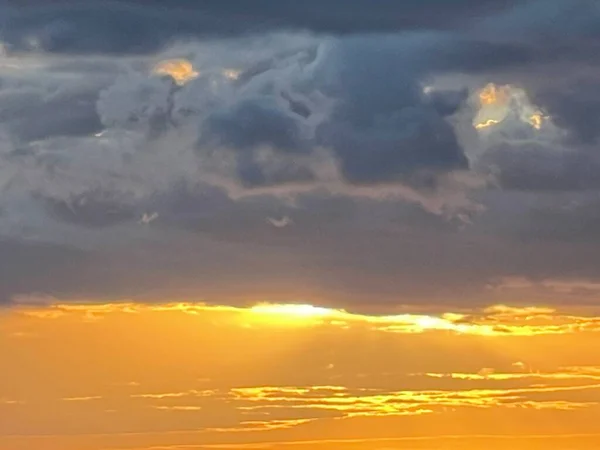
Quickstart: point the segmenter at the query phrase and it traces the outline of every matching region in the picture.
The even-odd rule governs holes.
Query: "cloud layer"
[[[68,298],[82,296],[150,298],[159,295],[188,295],[203,286],[201,297],[219,292],[233,298],[258,275],[264,279],[254,292],[270,296],[293,289],[294,280],[304,280],[303,297],[379,297],[385,303],[398,294],[411,301],[427,296],[441,297],[445,285],[448,298],[471,298],[495,280],[512,277],[595,281],[597,235],[596,91],[599,8],[593,1],[536,1],[384,2],[377,10],[360,0],[313,6],[321,13],[309,15],[290,2],[264,1],[252,5],[179,2],[167,11],[155,2],[119,1],[103,2],[2,5],[0,72],[0,243],[12,256],[0,256],[0,299],[35,293]],[[498,91],[490,102],[480,95],[491,86]],[[350,281],[363,272],[368,280],[361,287]],[[264,256],[249,269],[254,254]]]
[[[498,450],[510,439],[512,444],[528,446],[528,436],[539,436],[537,445],[551,448],[545,440],[561,440],[557,447],[594,448],[578,444],[583,436],[598,445],[596,430],[600,408],[600,367],[596,350],[600,333],[598,308],[518,308],[505,306],[423,314],[417,305],[395,316],[359,314],[304,305],[260,305],[249,308],[195,304],[56,304],[25,304],[21,304],[0,315],[0,367],[7,380],[0,387],[0,444],[10,450],[38,444],[49,450],[119,448],[153,449],[157,446],[177,448],[230,444],[281,447],[280,441],[329,448],[339,439],[339,448],[377,449],[385,439],[394,447],[431,449],[448,444],[443,436],[455,436],[457,449],[471,439],[498,442]],[[42,371],[46,376],[44,383],[35,383]]]

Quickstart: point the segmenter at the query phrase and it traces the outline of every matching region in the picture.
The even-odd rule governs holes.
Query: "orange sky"
[[[93,305],[23,306],[5,310],[0,317],[0,446],[4,450],[74,450],[303,449],[343,450],[436,449],[596,449],[600,443],[597,426],[600,415],[600,316],[594,311],[556,311],[544,308],[517,309],[500,306],[451,314],[420,315],[415,311],[393,316],[366,316],[306,306],[263,306],[250,309],[184,304],[146,306],[131,304]]]
[[[600,450],[600,0],[234,0],[230,2],[178,0],[0,0],[0,450]]]

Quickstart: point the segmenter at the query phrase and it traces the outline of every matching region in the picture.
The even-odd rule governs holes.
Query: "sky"
[[[250,449],[387,450],[506,449],[582,450],[598,448],[600,411],[600,163],[600,4],[594,0],[229,0],[18,0],[0,0],[0,446],[4,450],[161,450]]]

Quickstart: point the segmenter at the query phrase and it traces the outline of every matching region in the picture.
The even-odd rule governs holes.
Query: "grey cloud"
[[[577,114],[571,114],[570,101],[556,103],[561,106],[562,110],[539,108],[546,114],[540,129],[536,129],[527,122],[529,114],[535,111],[535,104],[530,107],[530,112],[524,111],[515,103],[511,108],[508,116],[499,124],[486,131],[485,135],[480,142],[483,152],[476,162],[477,170],[488,171],[494,174],[499,185],[503,189],[524,192],[554,193],[556,194],[592,191],[600,189],[600,182],[597,174],[600,169],[600,161],[597,150],[597,143],[590,137],[585,137],[586,131],[579,130],[590,129],[589,124],[594,120],[593,115],[585,124],[585,117],[581,117],[581,122],[576,121]],[[579,111],[582,116],[586,115],[583,106]],[[539,101],[539,96],[532,96],[533,102]],[[592,95],[589,103],[594,102]]]
[[[308,183],[316,179],[309,168],[296,164],[292,161],[288,163],[278,164],[271,164],[268,168],[261,164],[250,154],[237,155],[236,161],[237,165],[237,175],[242,186],[247,188],[275,186],[291,183]]]
[[[86,135],[98,131],[101,127],[100,121],[95,108],[95,101],[98,88],[86,90],[57,92],[32,88],[13,88],[7,87],[0,90],[0,118],[6,130],[12,133],[14,137],[22,141],[42,140],[49,137],[60,136],[77,136]]]
[[[443,172],[455,169],[467,169],[467,161],[460,148],[450,127],[439,118],[429,117],[427,111],[416,109],[407,109],[389,118],[383,118],[373,126],[356,129],[350,124],[330,125],[324,133],[324,141],[334,148],[340,161],[343,177],[351,183],[366,184],[392,182],[405,180],[410,184],[413,177],[419,178],[419,171]]]
[[[541,91],[536,92],[534,99],[552,118],[557,125],[569,131],[572,145],[590,144],[595,142],[600,132],[600,84],[596,80],[584,79],[574,79],[568,84]]]
[[[443,94],[449,106],[441,107],[441,95],[431,100],[422,93],[419,75],[423,73],[422,67],[410,68],[415,44],[409,39],[382,36],[370,38],[357,38],[333,43],[323,51],[327,56],[305,62],[312,75],[302,75],[306,68],[300,67],[299,73],[283,84],[284,88],[269,84],[268,80],[278,74],[290,77],[286,72],[265,70],[248,83],[256,82],[266,91],[259,97],[243,98],[223,109],[216,108],[203,123],[201,133],[201,146],[216,140],[221,146],[238,149],[239,174],[248,185],[259,185],[265,183],[252,152],[261,145],[289,153],[306,153],[319,146],[333,149],[340,162],[342,173],[347,181],[361,183],[393,182],[407,178],[418,169],[446,171],[456,169],[466,169],[467,162],[458,145],[451,127],[444,119],[450,109],[457,110],[465,96],[447,92]],[[311,123],[313,113],[308,102],[301,101],[310,94],[322,93],[336,105],[332,114],[327,118]],[[290,181],[307,181],[311,179],[310,172],[306,167],[295,167],[297,160],[283,171],[279,170],[274,178],[282,180],[287,175]]]
[[[126,202],[112,196],[110,192],[104,191],[93,191],[82,194],[72,196],[67,199],[39,198],[53,217],[66,222],[87,227],[105,227],[118,224],[127,221],[132,221],[137,217],[136,208]]]
[[[332,149],[339,162],[343,178],[349,183],[370,184],[410,181],[415,172],[429,172],[428,188],[435,190],[435,174],[468,168],[467,161],[445,116],[458,109],[465,98],[463,93],[445,92],[430,98],[422,92],[421,79],[428,67],[425,60],[414,64],[420,43],[424,40],[430,46],[432,37],[412,37],[377,36],[337,40],[308,40],[306,46],[281,54],[276,43],[272,55],[278,57],[259,71],[233,82],[219,78],[217,66],[180,89],[158,77],[148,79],[137,75],[122,79],[101,94],[98,105],[103,122],[108,126],[145,126],[158,131],[156,119],[175,128],[186,123],[196,123],[199,130],[198,148],[199,164],[213,163],[234,165],[239,184],[248,187],[270,186],[289,183],[306,183],[317,179],[309,160],[318,148]],[[194,109],[187,108],[191,97],[196,99]],[[270,156],[263,156],[268,149],[275,153]],[[421,182],[409,182],[416,187]]]
[[[302,144],[301,133],[296,121],[292,115],[293,111],[285,109],[279,105],[275,97],[266,96],[245,100],[224,111],[217,111],[210,116],[204,125],[209,136],[205,136],[201,129],[201,139],[216,139],[219,145],[230,147],[243,151],[247,151],[260,146],[268,146],[277,151],[290,152],[302,152],[308,150]]]
[[[592,3],[581,0],[579,10],[559,1],[384,1],[376,8],[367,1],[296,2],[263,0],[255,2],[180,2],[167,10],[156,2],[24,2],[4,14],[0,32],[8,48],[6,63],[30,64],[28,69],[1,67],[0,112],[3,124],[0,147],[0,234],[0,297],[39,292],[62,297],[158,299],[177,294],[229,300],[294,292],[294,298],[392,302],[431,299],[442,301],[488,301],[482,292],[489,279],[516,274],[534,277],[596,277],[598,263],[597,170],[596,93],[594,61],[596,11]],[[478,107],[473,92],[492,79],[525,87],[534,103],[552,117],[555,134],[536,130],[513,117],[488,136],[477,136],[470,122]],[[183,86],[149,73],[157,60],[183,57],[192,61],[200,76]],[[274,230],[266,218],[292,217],[295,225]],[[471,130],[468,158],[456,130]],[[280,31],[295,27],[326,31],[326,35]],[[485,189],[482,181],[492,171],[499,186]],[[585,66],[588,83],[578,84],[577,72]],[[223,70],[240,70],[237,80],[226,77]],[[160,219],[142,225],[137,222],[156,213]],[[68,242],[77,249],[41,243]],[[442,76],[453,77],[454,83],[437,83]],[[486,15],[485,29],[476,25]]]
[[[580,243],[595,244],[600,243],[600,201],[597,193],[584,195],[574,195],[562,201],[541,201],[528,212],[528,219],[533,226],[522,229],[520,235],[529,240],[554,241],[566,243]]]
[[[600,235],[598,225],[598,190],[572,191],[513,191],[490,191],[484,194],[487,208],[478,218],[471,229],[472,233],[484,235],[495,236],[509,247],[514,245],[540,247],[536,251],[550,247],[561,248],[569,261],[548,261],[548,266],[560,265],[564,276],[577,277],[580,271],[582,277],[594,277],[597,262],[591,262],[588,252],[592,252],[600,242]],[[575,263],[578,254],[587,262],[583,264]],[[513,273],[536,269],[532,266],[521,268]],[[540,269],[546,265],[539,261],[536,266]],[[553,276],[561,276],[557,271]]]
[[[340,161],[342,173],[348,181],[355,183],[391,182],[401,180],[422,169],[440,170],[467,169],[467,161],[458,145],[453,129],[444,119],[445,111],[439,112],[439,96],[432,102],[422,91],[421,79],[425,69],[414,62],[415,50],[421,42],[420,37],[404,39],[391,36],[354,38],[341,42],[332,52],[322,70],[326,76],[324,91],[336,97],[338,104],[331,119],[323,124],[318,131],[323,145],[332,147]],[[430,37],[424,36],[425,45],[429,44]],[[457,95],[458,105],[461,98]]]
[[[242,190],[303,185],[317,188],[335,185],[337,190],[383,185],[398,186],[399,197],[426,204],[425,196],[436,196],[441,200],[430,210],[440,212],[446,183],[439,179],[455,171],[466,171],[470,167],[447,117],[465,106],[465,89],[423,92],[423,81],[446,65],[462,71],[470,55],[478,59],[478,46],[446,34],[421,32],[404,35],[376,35],[334,39],[302,35],[277,35],[258,37],[248,41],[207,42],[180,47],[200,71],[200,77],[179,88],[168,78],[148,75],[152,62],[139,66],[132,62],[111,85],[97,84],[84,95],[98,94],[93,126],[87,129],[73,120],[66,121],[83,135],[96,130],[98,117],[106,129],[98,139],[92,136],[69,140],[45,139],[26,155],[27,190],[40,197],[54,218],[83,225],[106,225],[127,221],[148,206],[154,196],[178,183],[216,182],[222,186],[237,186]],[[231,68],[241,71],[238,80],[226,79],[221,72]],[[90,60],[80,69],[86,73],[103,64]],[[13,158],[10,166],[21,171],[23,159]],[[467,200],[458,200],[458,210],[469,204]],[[333,159],[323,155],[323,150],[333,152]],[[60,92],[77,92],[74,87]],[[114,81],[116,72],[107,71]],[[453,62],[454,55],[465,55]],[[176,47],[165,54],[175,54]]]
[[[252,204],[197,221],[192,234],[163,229],[160,221],[147,227],[136,225],[149,238],[141,241],[142,232],[138,231],[136,240],[85,252],[77,251],[75,258],[66,250],[64,259],[58,258],[59,253],[44,246],[33,246],[37,251],[22,249],[23,243],[7,248],[16,259],[0,271],[4,296],[42,292],[63,299],[124,299],[142,301],[163,301],[168,298],[240,303],[257,298],[279,302],[300,301],[319,301],[352,309],[359,307],[376,309],[398,303],[400,297],[403,303],[431,302],[461,304],[487,304],[492,301],[484,286],[493,278],[516,274],[537,278],[597,278],[598,245],[584,242],[564,244],[539,240],[518,241],[483,235],[477,229],[464,232],[451,228],[425,227],[420,219],[394,202],[376,205],[338,204],[319,200],[322,204],[293,210],[294,226],[275,230],[265,220],[263,212],[275,210],[273,206]],[[395,220],[386,223],[385,216]]]
[[[443,117],[449,116],[455,113],[465,104],[468,99],[469,94],[468,89],[455,90],[435,90],[430,93],[430,100],[432,105],[439,114]]]
[[[154,125],[156,121],[167,116],[172,113],[172,97],[176,86],[170,79],[154,77],[138,74],[118,78],[115,83],[98,93],[97,110],[104,126],[126,128],[134,127],[144,122]]]
[[[503,188],[527,191],[563,192],[568,191],[586,191],[600,188],[600,181],[598,174],[600,167],[600,160],[594,148],[568,148],[562,147],[554,148],[537,142],[523,143],[512,143],[508,142],[496,146],[485,156],[498,171],[498,181]]]
[[[568,44],[581,43],[589,43],[600,37],[598,33],[597,22],[600,17],[600,6],[593,0],[530,0],[521,2],[514,7],[500,12],[496,15],[485,18],[480,23],[481,30],[488,35],[492,34],[504,36],[506,40],[524,39],[555,48],[565,48]]]
[[[73,274],[85,259],[84,253],[75,249],[57,245],[14,242],[2,239],[0,243],[0,251],[3,256],[0,260],[0,304],[8,302],[17,294],[43,293],[47,295],[64,292],[59,286]]]
[[[101,129],[101,124],[95,109],[96,92],[68,93],[45,99],[40,94],[10,93],[3,98],[0,93],[0,103],[2,103],[2,111],[0,111],[0,120],[17,136],[24,141],[40,140],[55,136],[80,136],[96,132]]]
[[[96,108],[96,100],[100,91],[113,83],[119,71],[119,64],[113,61],[97,61],[87,58],[66,61],[50,58],[32,58],[9,60],[7,68],[3,68],[0,75],[0,118],[4,132],[8,132],[16,140],[20,142],[40,141],[61,136],[85,136],[99,131],[102,127]]]
[[[388,0],[380,1],[375,9],[369,0],[331,0],[327,2],[309,0],[301,5],[296,2],[277,0],[260,0],[249,3],[239,0],[223,3],[216,0],[210,0],[199,3],[188,0],[174,0],[166,10],[161,2],[132,0],[110,1],[91,0],[83,3],[72,0],[55,3],[37,0],[28,0],[12,7],[4,6],[0,32],[3,40],[16,49],[41,48],[45,51],[75,53],[89,52],[114,53],[138,53],[155,51],[174,40],[194,37],[219,36],[278,29],[303,29],[332,33],[348,33],[382,31],[397,31],[423,28],[442,29],[465,26],[476,18],[505,10],[522,2],[518,0],[460,0],[449,3],[438,0],[396,2]]]

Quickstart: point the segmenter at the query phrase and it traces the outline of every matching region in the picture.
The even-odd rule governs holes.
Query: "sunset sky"
[[[33,0],[0,0],[0,450],[482,450],[597,450],[600,446],[600,2],[593,0]]]

